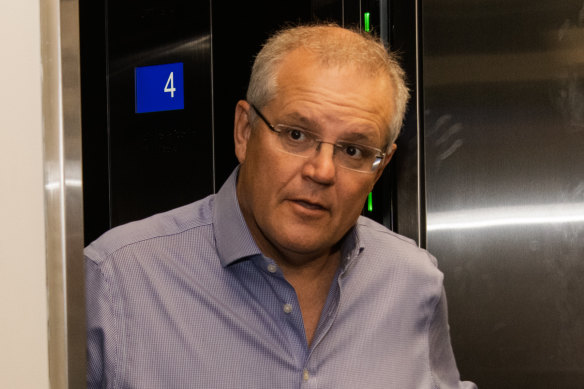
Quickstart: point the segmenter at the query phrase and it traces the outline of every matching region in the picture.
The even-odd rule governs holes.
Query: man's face
[[[389,159],[384,160],[381,168],[374,173],[356,172],[334,165],[332,145],[324,144],[307,159],[280,151],[278,137],[259,119],[252,128],[248,120],[251,108],[246,102],[240,101],[236,109],[235,132],[236,154],[241,164],[237,187],[238,199],[245,219],[255,240],[264,253],[277,259],[285,258],[299,264],[320,256],[330,254],[332,249],[355,223],[362,209],[365,200]],[[344,140],[367,144],[380,148],[386,145],[387,118],[394,109],[388,103],[388,93],[392,92],[389,81],[382,77],[372,78],[350,68],[326,68],[316,62],[304,50],[296,50],[285,58],[279,72],[277,97],[260,110],[272,124],[286,124],[303,128],[319,134],[326,143]]]

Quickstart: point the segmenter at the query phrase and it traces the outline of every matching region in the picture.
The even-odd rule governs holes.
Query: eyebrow
[[[373,147],[380,148],[380,146],[376,145],[374,141],[371,137],[364,133],[356,132],[352,132],[340,138],[339,140],[348,142],[357,143],[370,146]]]
[[[282,117],[282,124],[301,127],[304,129],[314,132],[320,131],[320,126],[318,122],[307,117],[297,112],[293,112]],[[355,143],[359,143],[373,147],[380,147],[375,144],[374,138],[368,134],[375,131],[368,130],[364,132],[350,132],[338,138],[338,141],[342,141]]]
[[[300,126],[304,128],[311,129],[319,129],[320,125],[316,121],[309,118],[296,112],[291,112],[293,113],[288,114],[283,117],[283,123],[281,124]]]

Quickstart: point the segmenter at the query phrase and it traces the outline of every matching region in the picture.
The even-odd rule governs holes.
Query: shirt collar
[[[255,242],[248,228],[241,212],[237,198],[236,187],[239,166],[231,174],[214,198],[213,215],[213,227],[215,240],[218,253],[222,266],[225,267],[241,259],[251,256],[261,254],[261,252]]]
[[[354,227],[350,229],[343,239],[344,239],[341,245],[341,270],[346,270],[365,248],[359,221],[358,221]]]

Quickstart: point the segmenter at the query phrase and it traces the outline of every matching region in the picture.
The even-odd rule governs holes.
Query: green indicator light
[[[369,32],[370,30],[370,14],[369,12],[365,12],[364,15],[364,31]]]
[[[370,192],[368,196],[367,207],[367,208],[369,212],[373,212],[373,205],[372,192]]]

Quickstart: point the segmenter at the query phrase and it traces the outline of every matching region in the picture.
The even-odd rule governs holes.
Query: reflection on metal
[[[509,206],[480,209],[460,210],[456,211],[432,213],[428,215],[427,231],[469,229],[514,226],[521,226],[571,223],[584,222],[584,203],[578,203],[576,204],[550,204],[526,206]]]
[[[81,178],[81,126],[80,103],[78,11],[78,0],[49,0],[41,2],[41,21],[43,76],[44,170],[46,222],[48,308],[49,312],[49,375],[51,388],[85,388],[85,320],[82,253],[83,247],[83,232]]]
[[[45,183],[45,191],[49,191],[58,190],[62,187],[62,183],[58,181],[52,181],[54,182],[49,182]],[[65,182],[65,186],[68,187],[77,187],[81,188],[82,186],[82,180],[78,179],[66,179]]]
[[[211,49],[211,35],[206,35],[201,37],[186,39],[182,41],[159,46],[140,52],[140,61],[147,63],[151,62],[155,63],[161,59],[175,56],[204,55]],[[115,68],[115,73],[111,73],[110,76],[120,73],[129,69],[133,70],[136,64],[136,56],[133,54],[120,58],[116,59]]]

